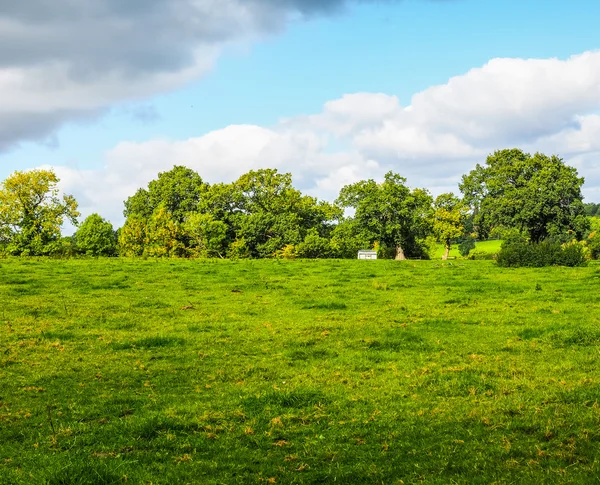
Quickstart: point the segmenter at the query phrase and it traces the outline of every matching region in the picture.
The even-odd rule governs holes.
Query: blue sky
[[[223,174],[213,166],[230,163],[228,174],[255,167],[261,160],[255,153],[247,164],[242,153],[222,153],[245,136],[257,138],[255,133],[227,138],[219,134],[221,149],[209,152],[213,160],[198,160],[208,152],[190,148],[173,150],[173,145],[239,124],[269,130],[264,143],[272,143],[271,130],[279,137],[310,136],[329,140],[319,154],[335,152],[347,161],[333,161],[331,173],[321,171],[313,176],[309,166],[325,164],[306,153],[296,154],[291,147],[281,148],[281,167],[305,180],[304,188],[326,198],[335,194],[335,178],[339,185],[361,173],[378,178],[387,167],[410,174],[409,183],[441,189],[454,186],[459,175],[492,150],[506,147],[502,143],[524,142],[512,136],[486,137],[486,146],[480,141],[445,161],[444,178],[414,172],[413,164],[434,167],[429,155],[421,159],[423,150],[415,148],[393,161],[371,142],[361,144],[367,130],[371,134],[380,128],[359,122],[361,132],[344,133],[322,120],[308,128],[306,117],[324,116],[324,104],[353,93],[383,94],[396,98],[401,107],[410,106],[414,95],[483,67],[494,58],[510,58],[516,62],[505,69],[514,84],[519,79],[517,59],[564,59],[600,48],[600,35],[597,31],[600,3],[589,0],[484,2],[469,0],[408,1],[351,4],[331,15],[314,13],[304,20],[290,20],[295,11],[278,13],[268,28],[252,28],[221,43],[210,67],[199,69],[197,75],[185,75],[167,87],[143,86],[137,93],[136,83],[146,82],[144,71],[132,77],[131,90],[117,86],[104,93],[101,79],[94,85],[84,86],[86,98],[78,105],[67,104],[49,107],[38,131],[9,133],[0,157],[0,179],[14,171],[48,164],[63,169],[65,188],[87,200],[87,210],[98,209],[102,198],[87,192],[101,192],[107,188],[85,186],[108,178],[114,182],[123,177],[129,188],[145,184],[151,175],[185,159],[143,161],[148,145],[160,139],[165,156],[182,153],[193,159],[190,163],[207,179]],[[574,158],[581,175],[588,179],[586,196],[599,200],[600,173],[596,161],[596,147],[573,150],[555,140],[568,122],[598,113],[599,103],[594,101],[593,82],[584,89],[571,80],[556,87],[561,92],[588,89],[588,93],[568,95],[558,105],[573,105],[572,109],[560,112],[563,120],[524,143],[524,148],[557,149],[562,156]],[[548,116],[543,104],[556,106],[556,92],[548,75],[543,76],[550,97],[535,102],[532,109],[540,110],[535,122]],[[354,101],[351,110],[353,119],[373,103],[366,97]],[[111,166],[127,164],[127,156],[132,158],[132,172],[120,171],[108,174]],[[0,58],[0,89],[3,71],[22,66]],[[40,121],[28,112],[14,114],[14,106],[5,110],[12,116],[32,116],[32,126]],[[598,71],[595,58],[578,70]],[[464,141],[469,137],[446,130],[443,134]],[[393,125],[403,115],[399,110],[388,124]],[[535,76],[523,74],[523,83],[531,83]],[[61,98],[49,88],[47,99]],[[91,108],[86,101],[101,92]],[[415,134],[414,140],[439,138]],[[44,65],[39,55],[30,66]],[[85,171],[84,177],[73,177],[73,172]],[[87,81],[73,80],[76,89]],[[123,156],[123,142],[136,142],[129,145]],[[347,110],[335,115],[337,124]],[[115,219],[116,209],[110,209],[108,216]],[[26,100],[27,90],[16,90]],[[110,201],[109,206],[115,207],[123,201]],[[269,156],[264,162],[280,163]],[[285,123],[280,120],[292,120],[292,129]],[[224,29],[238,27],[228,25],[225,17]],[[274,151],[261,146],[261,153]],[[595,126],[591,117],[585,126]],[[512,113],[528,108],[520,105]],[[571,140],[576,134],[563,135]]]

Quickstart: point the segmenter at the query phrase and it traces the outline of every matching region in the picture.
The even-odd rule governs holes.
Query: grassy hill
[[[600,347],[599,265],[582,268],[503,269],[488,261],[263,261],[107,260],[62,261],[0,260],[0,484],[70,484],[151,483],[155,484],[376,483],[596,483],[600,474],[600,372],[597,365]]]

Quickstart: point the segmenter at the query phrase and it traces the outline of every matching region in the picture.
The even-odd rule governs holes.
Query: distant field
[[[501,269],[490,261],[288,261],[84,260],[62,261],[0,260],[0,484],[254,484],[382,484],[598,483],[600,474],[600,339],[600,265],[577,268]]]
[[[495,254],[499,252],[503,241],[499,240],[491,240],[487,241],[480,241],[476,243],[475,251],[476,251],[488,254]],[[462,258],[458,249],[458,244],[453,244],[449,256],[451,258]],[[444,252],[444,246],[440,243],[435,254],[434,259],[441,259]]]

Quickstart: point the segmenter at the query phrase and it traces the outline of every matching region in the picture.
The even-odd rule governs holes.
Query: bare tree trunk
[[[400,245],[397,245],[396,248],[396,253],[395,260],[406,260],[406,258],[403,249]]]
[[[450,241],[447,241],[445,245],[445,251],[442,257],[442,260],[447,260],[449,256],[449,254],[451,247]]]

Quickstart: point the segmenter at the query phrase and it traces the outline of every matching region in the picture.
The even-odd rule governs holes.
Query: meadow
[[[600,298],[600,264],[579,268],[502,269],[492,261],[454,261],[243,260],[239,261],[98,259],[60,260],[0,259],[0,484],[274,484],[381,484],[600,483]]]

